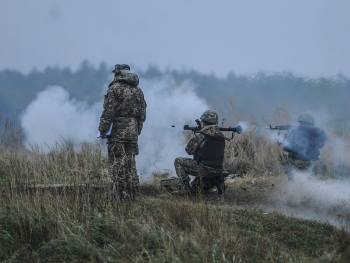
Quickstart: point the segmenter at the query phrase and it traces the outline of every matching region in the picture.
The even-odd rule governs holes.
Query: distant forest
[[[237,115],[233,118],[262,119],[286,108],[291,113],[306,111],[317,111],[329,113],[335,121],[344,122],[349,122],[350,102],[350,79],[342,75],[331,78],[309,78],[296,76],[291,73],[282,73],[270,74],[258,73],[251,76],[231,73],[222,79],[212,74],[207,75],[194,71],[182,71],[174,70],[162,71],[154,67],[149,67],[146,71],[139,72],[141,79],[156,79],[166,75],[173,77],[176,82],[191,81],[197,88],[198,95],[205,99],[223,115]],[[69,91],[72,97],[92,103],[101,100],[102,96],[101,91],[112,78],[111,67],[103,64],[96,68],[86,61],[74,72],[70,68],[48,67],[42,71],[34,70],[27,75],[17,71],[9,70],[0,71],[0,116],[13,118],[13,116],[19,117],[28,104],[35,98],[37,93],[52,85],[60,85]]]

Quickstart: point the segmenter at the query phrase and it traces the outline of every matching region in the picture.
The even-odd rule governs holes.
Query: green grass
[[[35,262],[208,262],[255,262],[259,261],[280,262],[338,262],[348,262],[350,258],[350,236],[346,233],[326,224],[295,219],[274,213],[268,214],[252,209],[239,209],[225,205],[215,204],[207,204],[201,201],[151,198],[141,197],[137,202],[117,204],[103,199],[93,205],[77,196],[61,198],[49,195],[40,198],[16,197],[17,201],[3,202],[0,209],[0,260]]]
[[[107,179],[107,160],[102,154],[102,148],[98,145],[83,144],[79,149],[75,149],[73,145],[68,143],[64,143],[54,146],[49,153],[45,154],[37,149],[30,151],[22,148],[16,149],[11,149],[0,146],[0,183],[3,182],[9,183],[13,186],[26,184],[61,183],[67,183],[71,184],[78,183],[99,183]]]
[[[264,140],[243,137],[241,142],[233,142],[227,150],[236,158],[226,160],[229,169],[234,170],[240,168],[245,177],[227,183],[228,187],[225,200],[189,199],[182,196],[170,196],[161,192],[155,183],[142,186],[142,193],[148,193],[132,203],[117,203],[107,198],[105,193],[100,189],[72,187],[58,191],[24,191],[28,185],[55,183],[74,185],[85,183],[89,185],[101,185],[110,181],[107,176],[107,163],[99,146],[84,145],[77,151],[71,144],[60,145],[47,154],[36,151],[29,152],[23,148],[13,149],[0,146],[0,261],[11,262],[259,262],[350,262],[350,235],[346,232],[322,223],[291,218],[277,213],[268,213],[252,208],[267,202],[278,181],[281,170],[278,164],[278,151]],[[237,145],[248,145],[237,152],[233,152]]]

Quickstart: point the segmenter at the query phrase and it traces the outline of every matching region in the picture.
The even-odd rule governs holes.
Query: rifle
[[[269,128],[271,130],[286,131],[291,129],[292,127],[292,125],[278,125],[272,126],[270,123]]]
[[[238,125],[234,127],[219,127],[219,129],[220,131],[236,133],[241,134],[243,130],[243,128],[239,125]],[[200,131],[203,127],[201,127],[201,125],[200,120],[196,119],[197,126],[194,126],[184,125],[184,128],[182,129],[192,131],[194,133],[196,133]]]

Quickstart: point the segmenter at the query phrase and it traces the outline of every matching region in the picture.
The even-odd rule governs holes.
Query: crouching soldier
[[[314,125],[315,122],[313,117],[308,114],[301,114],[298,118],[299,125],[294,127],[289,125],[272,127],[272,129],[281,130],[286,130],[287,132],[285,139],[280,143],[282,144],[284,153],[281,158],[282,164],[287,175],[290,180],[293,178],[293,169],[296,169],[300,171],[304,171],[309,169],[315,161],[319,160],[320,152],[326,141],[327,137],[324,131]]]
[[[180,178],[184,188],[188,191],[193,193],[202,190],[206,192],[212,188],[217,186],[218,193],[221,194],[224,192],[224,183],[223,168],[225,145],[225,139],[224,135],[220,130],[218,126],[218,114],[213,111],[209,110],[204,112],[200,118],[200,126],[190,139],[185,149],[188,154],[193,156],[193,158],[175,158],[175,168],[177,176]],[[195,180],[190,185],[190,180],[189,175],[196,176]]]

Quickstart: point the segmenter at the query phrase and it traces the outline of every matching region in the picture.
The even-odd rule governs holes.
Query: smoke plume
[[[316,177],[311,171],[303,172],[293,171],[293,181],[283,182],[279,184],[272,196],[274,200],[274,209],[288,215],[327,222],[350,230],[349,225],[350,207],[349,203],[350,197],[350,180],[342,179],[344,180],[334,179],[322,180]]]
[[[198,117],[208,107],[205,101],[197,96],[193,85],[188,82],[177,84],[170,78],[165,78],[152,81],[145,80],[142,84],[147,104],[147,118],[139,141],[140,153],[137,159],[138,170],[143,180],[147,180],[152,172],[163,170],[173,170],[173,162],[176,157],[185,155],[184,148],[184,138],[182,128],[184,124]],[[37,145],[46,152],[58,142],[68,140],[78,144],[86,142],[91,143],[96,142],[98,122],[102,109],[103,101],[90,105],[82,101],[78,101],[70,97],[68,93],[63,87],[50,87],[38,94],[36,98],[26,109],[22,117],[21,123],[26,136],[26,146]]]
[[[311,114],[315,119],[316,127],[320,127],[325,133],[327,137],[324,147],[320,148],[321,154],[312,167],[306,171],[302,171],[295,169],[291,171],[293,179],[287,182],[286,176],[283,180],[279,179],[277,186],[271,194],[272,204],[268,209],[276,210],[287,215],[326,222],[345,228],[350,231],[349,225],[350,219],[350,180],[349,175],[350,159],[348,156],[349,143],[345,136],[339,136],[332,128],[329,124],[335,117],[323,112],[312,112]],[[303,153],[310,153],[304,150],[308,148],[316,151],[319,146],[323,145],[325,137],[321,134],[320,129],[318,132],[305,130],[298,132],[294,126],[290,131],[283,131],[279,132],[269,131],[266,135],[272,142],[281,144],[281,147],[288,147],[296,152]],[[318,156],[317,151],[310,154],[302,154],[312,160],[311,156]],[[297,119],[298,113],[294,113],[294,119]],[[281,123],[284,124],[294,124],[292,123]]]
[[[139,139],[140,153],[137,158],[138,171],[143,181],[150,179],[152,173],[164,170],[173,170],[173,161],[178,156],[186,156],[184,149],[184,133],[182,129],[184,124],[194,125],[193,120],[199,117],[204,110],[208,109],[207,103],[196,94],[195,87],[189,82],[176,83],[171,77],[164,77],[160,79],[145,80],[141,83],[147,102],[147,118],[141,135]],[[337,167],[350,166],[350,161],[348,153],[349,147],[348,140],[344,137],[339,137],[328,128],[328,118],[313,113],[317,126],[325,130],[328,138],[325,146],[321,151],[321,162],[335,166],[333,179],[318,179],[311,170],[304,173],[294,171],[294,181],[284,181],[277,186],[275,192],[271,193],[273,204],[270,208],[290,215],[321,220],[343,226],[338,215],[350,215],[350,208],[348,204],[350,199],[350,179],[335,179],[338,175]],[[95,144],[99,117],[102,110],[102,100],[98,103],[89,106],[86,102],[73,99],[63,87],[50,87],[38,94],[36,98],[27,108],[22,117],[21,123],[26,136],[26,146],[38,145],[46,152],[57,143],[63,140],[69,140],[77,144],[86,142]],[[278,133],[264,130],[274,144],[277,140],[282,145],[286,144],[285,132]],[[253,131],[255,126],[246,122],[239,122],[244,131]],[[347,174],[343,178],[349,178],[348,169],[343,169]]]
[[[145,89],[145,94],[148,105],[148,118],[145,124],[144,129],[140,138],[140,145],[141,151],[138,157],[139,170],[143,175],[148,175],[152,172],[167,169],[173,170],[173,162],[176,157],[186,155],[184,148],[184,138],[182,129],[183,125],[199,117],[208,107],[205,101],[199,98],[196,94],[192,84],[188,82],[177,86],[171,78],[165,78],[158,81],[147,81],[144,83]]]
[[[64,140],[68,140],[79,144],[85,142],[93,142],[96,137],[96,126],[100,104],[90,106],[83,102],[72,99],[67,91],[61,87],[53,86],[46,89],[38,94],[36,99],[29,105],[22,116],[21,123],[25,133],[27,146],[34,145],[38,146],[44,150],[48,150],[58,142]]]

